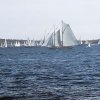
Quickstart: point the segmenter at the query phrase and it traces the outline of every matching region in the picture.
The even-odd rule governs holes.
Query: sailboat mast
[[[63,46],[63,20],[62,22],[62,48]]]
[[[55,25],[54,28],[54,45],[53,45],[55,48]]]

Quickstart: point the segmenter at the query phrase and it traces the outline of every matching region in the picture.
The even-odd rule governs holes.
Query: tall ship
[[[71,47],[76,45],[80,45],[79,44],[73,32],[72,31],[72,30],[69,24],[67,24],[62,21],[62,30],[60,33],[60,29],[55,32],[55,29],[54,32],[51,34],[50,35],[47,40],[46,40],[42,46],[47,47],[59,48],[60,47]]]

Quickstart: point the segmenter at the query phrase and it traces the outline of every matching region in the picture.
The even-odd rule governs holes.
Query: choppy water
[[[87,46],[80,46],[68,49],[67,48],[61,49],[52,49],[36,47],[30,48],[4,48],[0,49],[0,100],[51,100],[100,100],[100,47],[99,45],[97,46],[93,46],[90,48],[85,47]]]

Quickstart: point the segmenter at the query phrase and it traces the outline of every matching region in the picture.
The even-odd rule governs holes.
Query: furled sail
[[[63,22],[62,23],[62,46],[67,47],[67,46],[71,46],[78,45],[78,42],[71,29],[69,25],[70,24],[67,24]]]

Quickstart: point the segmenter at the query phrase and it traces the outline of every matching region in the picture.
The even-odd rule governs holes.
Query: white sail
[[[17,42],[16,40],[15,47],[20,47],[21,45],[19,41]]]
[[[55,47],[60,47],[61,45],[61,41],[60,34],[60,30],[58,30],[55,34]]]
[[[53,45],[53,32],[47,40],[46,40],[42,46],[48,47],[52,47]]]
[[[7,48],[7,42],[5,38],[4,47]]]
[[[22,46],[21,45],[19,41],[18,42],[18,47]]]
[[[69,25],[70,24],[65,24],[63,21],[62,26],[62,38],[63,38],[62,42],[62,46],[67,47],[67,46],[71,46],[78,45],[78,42],[71,29]]]
[[[26,42],[26,46],[30,46],[28,47],[34,46],[33,41],[28,38]]]
[[[91,47],[91,43],[89,41],[88,46],[89,47]]]
[[[100,44],[100,40],[99,39],[98,44]]]

